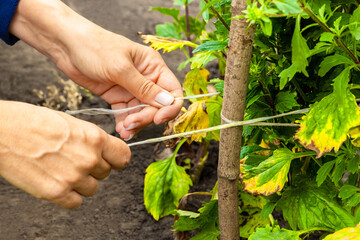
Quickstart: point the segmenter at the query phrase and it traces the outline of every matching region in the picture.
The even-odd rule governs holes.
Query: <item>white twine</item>
[[[206,132],[210,132],[223,129],[247,125],[254,126],[270,126],[293,127],[299,127],[299,124],[277,123],[267,123],[262,121],[264,121],[281,117],[290,115],[299,114],[305,113],[309,111],[309,107],[305,109],[302,109],[285,113],[280,114],[273,116],[263,117],[249,120],[245,121],[238,121],[230,123],[220,125],[208,128],[181,133],[155,138],[149,139],[128,144],[129,147],[146,144],[160,142],[176,138],[183,137],[188,137],[192,135]]]
[[[152,143],[155,143],[176,138],[184,137],[188,137],[192,135],[201,133],[210,132],[223,129],[240,126],[270,126],[293,127],[299,127],[299,124],[285,123],[272,123],[262,122],[264,121],[281,117],[290,115],[306,113],[310,110],[308,108],[280,114],[273,116],[263,117],[249,120],[245,121],[235,121],[227,119],[221,111],[221,119],[227,124],[222,124],[217,126],[181,133],[166,136],[155,138],[149,139],[128,144],[129,147],[134,146]],[[128,112],[135,109],[151,106],[147,104],[140,104],[140,105],[118,110],[107,109],[101,108],[94,108],[84,109],[72,111],[69,110],[65,112],[71,115],[80,114],[92,115],[113,114],[119,114]],[[215,96],[219,94],[219,91],[214,93],[202,94],[198,95],[182,97],[175,98],[175,100],[194,99],[198,98]]]
[[[119,114],[125,113],[133,110],[139,108],[150,106],[151,105],[145,104],[141,104],[139,105],[127,108],[116,110],[100,108],[93,108],[77,110],[73,110],[73,111],[68,110],[65,112],[71,115],[81,114],[90,115],[94,115]],[[216,93],[201,94],[192,96],[180,97],[175,98],[175,100],[195,99],[198,98],[215,96],[219,94],[219,92],[214,92]]]

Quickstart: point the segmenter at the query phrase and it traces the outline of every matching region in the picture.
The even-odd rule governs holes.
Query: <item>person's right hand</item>
[[[122,169],[129,163],[131,154],[127,145],[119,139],[107,134],[95,125],[72,117],[64,113],[24,103],[5,101],[0,101],[0,130],[1,134],[0,143],[0,175],[12,184],[38,198],[46,199],[65,208],[73,209],[79,207],[82,202],[82,196],[88,197],[94,195],[98,187],[98,179],[103,179],[109,175],[112,168],[117,169]]]

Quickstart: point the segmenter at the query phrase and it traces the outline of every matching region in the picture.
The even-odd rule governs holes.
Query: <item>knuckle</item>
[[[155,85],[152,81],[147,79],[148,80],[145,80],[142,84],[139,89],[139,93],[142,98],[146,98],[153,90],[156,86]]]
[[[88,197],[94,196],[98,190],[99,186],[98,182],[96,181],[94,181],[92,188],[88,195]]]
[[[64,183],[56,182],[47,188],[45,191],[39,198],[48,200],[52,201],[64,198],[68,193],[69,191],[69,187]]]
[[[105,139],[105,135],[102,130],[96,127],[92,127],[94,128],[88,128],[86,132],[86,142],[92,146],[94,147],[98,147],[101,146]]]
[[[107,169],[96,175],[96,178],[100,180],[102,180],[106,178],[110,175],[111,169],[110,167],[109,169]]]
[[[100,160],[100,158],[94,155],[95,156],[87,156],[89,157],[85,160],[84,160],[83,164],[83,168],[87,170],[91,170],[95,168],[98,164]]]

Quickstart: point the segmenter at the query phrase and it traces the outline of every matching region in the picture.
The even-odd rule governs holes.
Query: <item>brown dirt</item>
[[[132,161],[124,171],[113,171],[109,178],[101,182],[99,192],[93,197],[86,199],[81,207],[76,210],[65,210],[46,201],[37,199],[12,186],[0,177],[0,239],[103,239],[172,239],[171,226],[174,218],[170,216],[156,222],[146,211],[143,204],[143,181],[146,167],[153,161],[152,153],[154,145],[145,145],[132,148]],[[36,105],[41,102],[34,93],[32,89],[43,89],[57,80],[53,72],[55,66],[49,60],[22,42],[18,42],[13,48],[0,43],[0,99],[29,102]],[[154,34],[154,25],[170,20],[157,13],[148,11],[149,6],[170,6],[173,1],[159,0],[110,0],[102,1],[92,0],[84,1],[66,0],[65,3],[91,20],[108,29],[123,35],[135,41],[141,42],[137,35],[138,31],[148,34]],[[217,149],[216,145],[211,148],[210,160],[205,168],[201,182],[191,190],[209,191],[216,181],[216,169]],[[108,116],[100,117],[83,117],[83,119],[93,122],[108,132],[115,135],[113,118]],[[179,63],[184,60],[181,54],[169,54],[163,57],[175,74],[182,80],[186,71],[178,72],[176,69]],[[160,136],[164,127],[152,125],[143,130],[135,141]],[[86,99],[80,108],[90,107],[108,107],[100,98]]]

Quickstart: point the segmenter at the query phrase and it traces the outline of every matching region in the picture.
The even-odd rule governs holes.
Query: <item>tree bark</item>
[[[221,130],[218,170],[219,217],[220,233],[220,240],[233,240],[240,239],[239,226],[238,195],[238,185],[240,169],[240,156],[242,132],[242,127]],[[252,53],[252,48],[254,32],[253,26],[247,29],[248,25],[245,19],[235,19],[231,21],[231,26],[229,40],[229,46],[225,79],[223,105],[222,114],[228,119],[236,121],[240,121],[244,119],[245,105],[248,78]],[[233,0],[231,6],[233,17],[242,14],[241,12],[247,8],[246,0]]]

